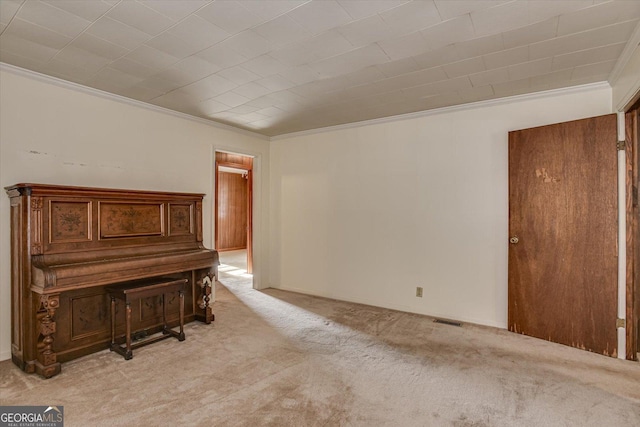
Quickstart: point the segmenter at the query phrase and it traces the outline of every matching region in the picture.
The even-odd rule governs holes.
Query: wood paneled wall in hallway
[[[253,159],[250,157],[237,154],[226,153],[222,152],[216,152],[216,162],[219,164],[240,169],[252,170],[253,165]]]
[[[248,218],[247,203],[247,181],[246,177],[240,174],[220,171],[218,178],[218,245],[217,250],[226,250],[243,249],[247,247],[247,222]]]

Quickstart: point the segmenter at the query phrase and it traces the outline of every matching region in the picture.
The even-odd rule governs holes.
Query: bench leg
[[[162,333],[166,335],[167,334],[169,333],[169,330],[166,319],[167,318],[166,303],[165,294],[163,293],[161,297],[162,297],[162,318],[163,326]]]
[[[132,316],[131,303],[127,301],[126,306],[126,352],[124,355],[125,360],[130,360],[133,356],[131,346],[131,318]]]
[[[180,330],[178,338],[180,342],[185,340],[184,327],[184,291],[180,289],[179,294],[179,312]]]
[[[111,340],[110,351],[114,351],[115,344],[116,324],[116,306],[115,297],[111,297],[111,306],[110,304],[111,312]]]

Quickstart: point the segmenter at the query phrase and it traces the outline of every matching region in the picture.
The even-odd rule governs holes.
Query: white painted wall
[[[207,193],[204,202],[204,234],[206,247],[213,246],[213,161],[215,148],[258,156],[256,160],[259,169],[256,173],[255,252],[256,282],[268,277],[267,242],[262,237],[268,225],[269,151],[267,140],[124,103],[17,74],[11,71],[0,70],[0,187],[23,182],[168,191]],[[10,358],[10,241],[9,198],[3,195],[0,199],[0,343],[0,360]]]
[[[507,321],[508,199],[508,131],[612,113],[611,88],[603,84],[598,85],[458,109],[453,109],[422,117],[273,139],[271,143],[271,263],[272,285],[283,289],[505,328]],[[414,297],[417,285],[424,288],[424,298]]]
[[[607,85],[523,98],[413,118],[275,139],[271,144],[262,139],[151,110],[0,70],[0,187],[23,182],[205,193],[205,244],[212,248],[212,218],[213,156],[214,149],[256,155],[255,279],[262,288],[270,284],[285,289],[501,327],[506,327],[508,194],[507,189],[507,131],[610,113],[613,93]],[[10,358],[10,267],[8,197],[0,199],[0,276],[0,360]],[[415,298],[415,286],[424,286],[424,298]]]

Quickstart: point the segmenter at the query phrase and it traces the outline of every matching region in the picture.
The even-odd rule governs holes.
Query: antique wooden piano
[[[61,372],[61,363],[87,354],[109,348],[110,340],[110,302],[105,290],[106,286],[146,278],[183,278],[188,280],[184,294],[184,322],[198,320],[209,324],[214,319],[209,302],[219,263],[217,252],[203,247],[202,214],[203,194],[172,193],[72,187],[32,184],[18,184],[5,188],[11,200],[12,298],[12,361],[23,370],[49,378]],[[162,327],[162,307],[157,297],[141,299],[132,309],[132,330],[144,335],[157,333]],[[178,324],[179,299],[177,293],[165,300],[170,324]],[[124,324],[124,309],[116,313],[119,326]],[[118,334],[125,336],[122,327]]]

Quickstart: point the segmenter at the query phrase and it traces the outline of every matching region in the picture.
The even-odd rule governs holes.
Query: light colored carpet
[[[246,271],[247,267],[247,250],[245,249],[238,250],[219,252],[220,261],[222,267],[229,266],[234,267],[238,269]]]
[[[7,361],[0,363],[0,402],[4,405],[64,405],[65,426],[353,426],[640,426],[640,364],[622,361],[491,328],[467,325],[460,328],[434,323],[427,317],[275,290],[261,292],[250,289],[249,278],[222,273],[214,309],[216,320],[211,326],[193,322],[186,327],[187,341],[166,340],[134,351],[134,358],[128,361],[107,350],[64,364],[62,374],[46,381],[23,373]]]

